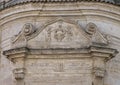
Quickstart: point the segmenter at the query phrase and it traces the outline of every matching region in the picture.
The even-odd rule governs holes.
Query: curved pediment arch
[[[55,48],[83,48],[88,47],[94,43],[103,44],[101,45],[105,44],[106,46],[107,42],[107,41],[97,29],[97,26],[93,23],[88,23],[86,27],[86,31],[82,29],[76,21],[70,19],[62,18],[58,18],[56,19],[48,20],[48,21],[44,23],[41,27],[37,28],[30,23],[28,23],[24,25],[22,30],[13,41],[13,47],[27,47],[37,49]]]
[[[87,35],[83,29],[81,28],[83,27],[79,27],[81,26],[77,23],[78,22],[70,19],[64,18],[54,18],[56,19],[51,19],[46,22],[40,27],[36,30],[36,32],[31,35],[27,36],[27,40],[28,40],[32,39],[38,35],[47,27],[57,22],[64,22],[75,26],[75,28],[77,28],[80,32],[81,30],[81,32],[88,40],[89,38],[90,37],[86,36]],[[35,29],[35,28],[34,27],[34,29]]]
[[[38,29],[36,32],[29,36],[27,36],[28,43],[27,45],[32,48],[73,48],[87,46],[89,42],[89,36],[85,32],[75,21],[61,18],[58,18],[54,20],[50,20],[44,24],[44,25],[39,28]]]

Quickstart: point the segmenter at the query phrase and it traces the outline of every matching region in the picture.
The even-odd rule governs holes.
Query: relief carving
[[[38,32],[32,34],[34,35],[30,36],[35,38],[31,38],[28,42],[28,45],[34,48],[43,48],[41,49],[46,48],[68,48],[83,47],[87,45],[88,47],[89,43],[88,45],[89,41],[89,36],[86,35],[84,30],[80,28],[78,24],[73,22],[71,22],[67,20],[61,19],[57,19],[59,20],[55,20],[48,23],[42,26],[40,26],[42,27],[38,29]],[[30,43],[35,43],[34,45]]]
[[[62,27],[62,23],[61,21],[58,25],[58,27],[59,28],[55,29],[54,34],[54,38],[59,42],[63,40],[65,36],[66,32],[66,30]]]
[[[41,29],[40,27],[36,32],[36,28],[30,23],[25,24],[23,27],[22,31],[16,36],[15,35],[12,43],[14,48],[15,47],[20,47],[24,46],[23,47],[28,45],[29,46],[33,46],[39,48],[49,48],[54,47],[59,48],[63,47],[61,46],[62,44],[64,48],[69,47],[69,48],[82,47],[87,47],[91,45],[91,43],[94,44],[102,45],[106,45],[108,44],[108,40],[106,39],[104,35],[99,32],[96,25],[95,24],[90,22],[90,23],[87,24],[86,28],[86,32],[77,26],[77,24],[69,22],[69,21],[63,19],[57,20],[53,22],[48,23],[48,25],[43,25]],[[38,44],[39,42],[39,46]],[[71,45],[72,44],[74,45]]]
[[[17,34],[19,35],[15,35],[12,39],[12,42],[13,48],[19,47],[23,47],[26,46],[27,42],[27,37],[28,37],[36,31],[36,30],[32,24],[31,23],[27,23],[23,26],[22,30]]]
[[[105,45],[108,45],[108,41],[106,37],[101,33],[99,32],[101,31],[98,31],[97,27],[94,23],[90,22],[91,23],[88,23],[86,27],[86,31],[89,35],[91,38],[91,39],[92,44],[99,45],[103,45],[101,46]]]
[[[23,32],[25,36],[28,36],[35,32],[35,29],[31,23],[28,23],[24,25],[23,28]]]
[[[71,82],[75,83],[88,85],[86,81],[86,79],[88,76],[83,79],[84,75],[89,73],[91,75],[91,70],[93,73],[92,75],[96,78],[92,80],[90,75],[90,79],[87,79],[92,81],[94,85],[97,85],[98,81],[100,82],[100,85],[104,85],[102,84],[101,84],[103,77],[104,79],[105,71],[105,63],[106,63],[105,59],[109,58],[109,59],[113,58],[116,51],[115,49],[107,48],[106,47],[107,43],[107,39],[97,30],[97,26],[93,23],[89,23],[87,26],[86,32],[80,28],[77,24],[70,23],[67,21],[62,20],[58,20],[54,22],[53,22],[42,27],[36,32],[36,30],[33,25],[29,23],[24,25],[22,31],[16,36],[15,37],[13,41],[13,45],[21,46],[25,43],[24,47],[27,44],[28,47],[25,47],[25,49],[17,49],[17,48],[9,50],[3,53],[7,56],[12,60],[12,58],[18,60],[14,63],[17,67],[15,68],[13,72],[16,80],[23,79],[23,83],[24,81],[25,73],[25,69],[23,68],[27,68],[27,71],[32,72],[38,76],[40,78],[37,78],[38,82],[41,80],[44,83],[48,81],[49,83],[51,82],[51,78],[53,78],[53,82],[55,80],[57,81],[54,83],[58,83],[62,81],[65,83],[67,82]],[[34,59],[38,60],[37,62],[33,61],[35,62],[26,61],[26,58],[30,60]],[[56,76],[49,77],[49,76],[53,74],[54,75],[58,74],[60,76],[54,77]],[[95,45],[96,43],[100,45],[102,44],[102,46],[97,46]],[[37,53],[38,58],[34,56],[33,55]],[[88,61],[80,61],[81,58],[81,60],[88,59]],[[93,57],[97,57],[95,59],[99,58],[97,59],[99,60],[94,60]],[[76,54],[80,55],[78,56],[80,57],[75,57]],[[55,58],[59,60],[63,60],[61,61],[56,61]],[[36,81],[35,77],[32,77],[33,81],[35,79]],[[80,60],[78,61],[70,61],[72,60]],[[82,77],[79,75],[83,74],[83,76]],[[68,75],[66,75],[62,73],[66,73]],[[29,39],[28,38],[28,37],[33,37]],[[33,45],[35,49],[32,48]],[[30,57],[32,54],[32,59]],[[90,42],[92,42],[92,46],[91,44]],[[40,77],[40,76],[44,76],[44,77]],[[46,74],[48,77],[45,76]],[[67,49],[67,50],[64,49],[68,48]],[[72,56],[72,57],[69,56],[73,55]],[[28,54],[27,56],[25,55]],[[64,58],[64,63],[63,61]],[[54,61],[49,61],[52,60]]]
[[[47,34],[46,41],[47,42],[51,41],[52,37],[53,34],[53,38],[58,42],[63,42],[61,41],[65,38],[67,38],[68,41],[72,40],[73,34],[71,28],[71,26],[67,25],[69,26],[65,25],[67,26],[64,25],[63,27],[63,23],[65,23],[61,20],[62,21],[58,21],[58,23],[56,27],[52,26],[48,26],[48,28],[46,30]]]
[[[92,35],[96,32],[97,28],[97,27],[93,22],[92,24],[91,22],[87,24],[86,28],[86,32],[90,34],[91,35]]]

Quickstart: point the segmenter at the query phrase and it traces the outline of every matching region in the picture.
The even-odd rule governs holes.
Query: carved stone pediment
[[[91,23],[89,23],[86,27],[86,31],[83,30],[77,23],[77,22],[69,20],[63,19],[55,19],[57,20],[53,20],[49,21],[39,28],[36,29],[32,24],[26,24],[23,26],[23,30],[14,38],[13,43],[13,48],[20,47],[26,47],[38,49],[51,48],[82,48],[89,47],[90,45],[95,43],[100,44],[107,44],[107,41],[101,33],[97,30],[97,26],[95,24]]]
[[[85,33],[77,24],[69,22],[69,21],[62,20],[59,20],[51,22],[45,26],[42,27],[37,36],[28,41],[28,47],[33,48],[75,48],[88,46],[89,40],[89,38]]]
[[[37,26],[33,26],[33,25],[29,23],[24,25],[22,30],[18,35],[14,37],[13,42],[12,41],[13,48],[9,50],[3,52],[3,54],[7,56],[7,58],[13,62],[15,67],[14,71],[13,69],[14,76],[18,83],[22,80],[22,84],[19,85],[24,85],[24,80],[28,77],[27,74],[31,73],[27,71],[31,70],[30,71],[34,68],[34,65],[33,67],[34,61],[36,65],[40,63],[37,63],[42,61],[40,60],[49,60],[46,62],[50,62],[50,70],[48,64],[40,65],[34,69],[40,68],[38,73],[37,74],[38,75],[44,75],[40,72],[45,71],[49,73],[49,74],[53,74],[57,72],[61,75],[65,72],[69,75],[67,78],[70,79],[70,77],[69,76],[72,76],[74,81],[75,80],[79,81],[79,77],[74,78],[72,74],[77,73],[77,75],[81,74],[82,71],[84,75],[85,73],[83,72],[90,72],[90,75],[86,76],[87,79],[87,77],[91,78],[89,82],[93,85],[98,85],[96,84],[100,83],[100,85],[103,85],[103,79],[105,75],[105,66],[106,62],[115,56],[118,52],[116,49],[109,48],[108,46],[107,39],[98,31],[97,26],[93,23],[88,23],[86,27],[86,30],[83,30],[75,21],[60,19],[56,19],[58,20],[54,20],[50,21],[39,28],[36,29]],[[81,60],[85,60],[84,62],[91,66],[89,70],[89,67],[84,67],[84,66],[81,62]],[[77,62],[73,60],[77,60],[81,63],[82,67],[83,68],[79,67],[80,63],[77,68],[75,67],[78,63]],[[59,78],[64,81],[64,76],[60,77],[60,76],[58,76],[58,80]],[[49,78],[52,78],[55,80],[57,80],[56,76],[54,76]],[[35,71],[33,71],[32,77],[34,74],[37,75]],[[86,81],[82,84],[88,85]],[[60,62],[65,62],[67,59],[67,65],[66,63],[62,63]],[[53,62],[55,62],[54,65],[56,64],[56,65],[57,66],[53,66]],[[51,67],[54,67],[54,68],[55,69],[51,69]],[[71,64],[68,62],[70,60]],[[73,72],[74,73],[69,73],[69,72]],[[56,58],[57,59],[57,63],[56,62]],[[72,69],[70,65],[72,65]],[[45,66],[45,69],[44,67],[40,66]],[[59,83],[58,81],[55,83]],[[82,83],[78,82],[79,83],[81,84]],[[28,68],[33,68],[31,69]]]

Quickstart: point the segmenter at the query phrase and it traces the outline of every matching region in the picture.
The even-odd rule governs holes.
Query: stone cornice
[[[101,18],[103,18],[102,20],[112,21],[116,23],[120,21],[119,15],[120,13],[119,14],[120,10],[119,7],[110,5],[110,4],[101,3],[95,2],[97,3],[89,2],[85,2],[87,3],[82,2],[78,2],[76,3],[50,3],[46,4],[42,3],[30,3],[22,5],[18,5],[13,7],[8,8],[8,9],[1,11],[0,12],[0,25],[4,25],[4,24],[12,22],[10,21],[15,21],[21,18],[22,20],[22,18],[39,17],[55,17],[62,16],[60,17],[69,16],[82,17],[79,19],[90,17],[88,16],[92,17],[96,17],[91,19],[94,19],[101,20]]]
[[[23,53],[27,53],[28,51],[28,49],[24,47],[21,48],[11,49],[3,52],[3,54],[7,56],[12,55]]]
[[[23,18],[40,17],[55,17],[62,16],[60,17],[69,16],[71,17],[72,16],[80,18],[80,19],[90,17],[96,17],[91,19],[96,19],[101,21],[101,19],[105,21],[107,20],[108,21],[113,21],[112,23],[114,22],[115,24],[119,22],[120,21],[119,14],[120,16],[120,11],[119,7],[104,3],[100,3],[96,2],[97,3],[89,2],[85,2],[87,3],[82,2],[78,2],[76,3],[61,3],[63,4],[59,3],[51,3],[53,4],[49,3],[48,4],[40,3],[30,3],[22,5],[17,5],[13,7],[11,7],[7,9],[0,11],[0,26],[3,25],[7,24],[5,23],[10,23],[12,21],[16,21]]]
[[[0,10],[4,10],[5,9],[13,6],[26,4],[29,3],[73,3],[76,2],[74,3],[79,2],[92,2],[96,3],[97,2],[101,3],[105,3],[117,6],[120,6],[120,4],[118,4],[111,2],[107,1],[95,0],[33,0],[25,1],[27,0],[23,1],[22,1],[9,4],[9,2],[3,2],[2,1]],[[3,6],[2,7],[2,5],[3,5]]]
[[[116,54],[120,53],[115,49],[103,47],[91,46],[90,48],[90,52],[92,57],[99,57],[103,58],[101,57],[106,58],[105,61],[107,61],[111,59],[116,56]]]
[[[22,55],[20,54],[36,55],[60,55],[67,54],[65,55],[70,54],[70,55],[75,54],[85,54],[89,55],[88,54],[92,57],[98,57],[107,58],[104,60],[108,60],[114,57],[118,52],[116,49],[109,48],[103,47],[91,46],[87,48],[65,48],[67,49],[60,48],[56,48],[52,49],[54,48],[48,49],[31,49],[26,47],[11,49],[3,52],[4,56],[5,54],[10,60],[12,56],[13,60],[15,58],[19,58],[14,56],[15,55],[20,55],[18,54]],[[25,57],[24,55],[23,57]]]

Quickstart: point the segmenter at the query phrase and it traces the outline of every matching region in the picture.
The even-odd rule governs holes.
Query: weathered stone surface
[[[30,3],[22,5],[18,5],[7,9],[0,12],[0,17],[1,39],[1,51],[0,74],[0,81],[1,85],[41,85],[39,84],[48,85],[52,85],[54,84],[59,85],[63,84],[64,85],[119,85],[120,74],[119,71],[119,56],[120,54],[116,55],[120,50],[119,46],[120,40],[119,35],[120,37],[120,10],[118,6],[114,6],[110,4],[89,2],[78,2],[76,3],[46,3],[48,4],[40,3]]]

